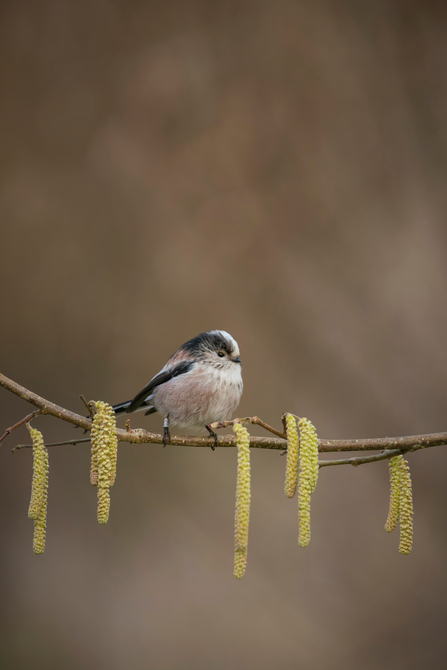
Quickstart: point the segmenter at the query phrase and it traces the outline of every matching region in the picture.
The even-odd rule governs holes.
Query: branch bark
[[[335,466],[340,465],[351,465],[355,467],[363,464],[391,459],[395,456],[412,451],[414,451],[421,447],[416,448],[387,450],[380,453],[368,456],[358,457],[354,457],[346,459],[319,460],[319,467]]]
[[[319,440],[319,453],[330,452],[371,451],[398,450],[395,452],[412,451],[436,446],[447,445],[447,432],[411,436],[341,440]],[[0,373],[0,386],[29,402],[39,409],[41,414],[47,414],[89,431],[92,425],[91,419],[68,410],[49,401],[22,386]],[[163,435],[140,429],[127,429],[117,429],[117,437],[120,442],[138,443],[163,444]],[[190,436],[172,436],[169,444],[176,446],[207,447],[214,447],[214,438]],[[287,446],[286,439],[279,437],[264,437],[250,436],[250,447],[254,448],[284,450]],[[235,440],[233,435],[224,435],[218,437],[217,447],[235,447]],[[339,464],[354,464],[352,459],[346,459],[342,462],[325,461],[323,466]],[[380,454],[381,458],[371,458],[370,462],[391,457]],[[259,419],[253,423],[264,424]],[[82,440],[74,440],[69,442],[78,442]]]

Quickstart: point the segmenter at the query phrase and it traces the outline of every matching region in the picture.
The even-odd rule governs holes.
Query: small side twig
[[[89,413],[91,419],[93,420],[94,418],[94,413],[92,405],[92,402],[87,402],[83,394],[81,394],[80,397],[81,400],[84,404],[86,408]]]
[[[83,443],[90,442],[92,438],[88,437],[86,438],[81,438],[45,444],[45,447],[51,447],[69,445],[75,445],[79,443]],[[34,444],[19,444],[12,449],[12,453],[18,450],[26,448],[32,448]]]
[[[0,437],[0,444],[5,440],[7,436],[22,425],[29,422],[30,421],[36,416],[42,413],[41,412],[40,410],[36,410],[28,415],[18,422],[12,426],[6,429],[5,433]]]
[[[258,425],[262,427],[266,430],[281,438],[286,439],[286,432],[281,432],[272,427],[268,424],[263,421],[256,416],[254,417],[249,417],[249,420],[251,424],[253,424]]]
[[[233,426],[235,422],[242,423],[250,423],[254,425],[258,425],[262,427],[266,430],[281,438],[286,439],[286,434],[279,431],[260,419],[256,416],[253,417],[249,417],[239,418],[234,420],[222,421],[213,423],[212,426],[213,429],[219,429],[231,426]]]
[[[364,464],[379,461],[390,459],[405,452],[416,450],[417,449],[394,449],[384,451],[378,454],[364,457],[354,457],[346,459],[319,461],[319,467],[333,466],[338,465],[351,465],[355,467]]]
[[[285,413],[281,416],[281,420],[283,425],[283,438],[284,436],[287,440],[287,413]]]

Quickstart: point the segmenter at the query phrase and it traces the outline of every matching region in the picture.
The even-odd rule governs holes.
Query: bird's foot
[[[211,437],[214,437],[214,446],[211,446],[211,449],[214,451],[217,446],[218,436],[216,432],[212,430],[210,426],[208,425],[205,426]]]
[[[171,439],[171,435],[170,432],[169,427],[164,427],[163,436],[163,446],[165,447],[167,443],[169,443]]]
[[[169,428],[169,414],[164,420],[163,441],[163,447],[165,447],[167,443],[171,441],[171,436]]]

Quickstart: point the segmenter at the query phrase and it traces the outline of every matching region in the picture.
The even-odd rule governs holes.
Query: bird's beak
[[[234,361],[232,362],[241,363],[241,361],[240,357],[237,357],[232,359]]]

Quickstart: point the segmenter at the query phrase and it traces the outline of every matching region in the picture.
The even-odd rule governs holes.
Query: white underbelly
[[[151,401],[159,412],[164,415],[168,415],[171,423],[184,427],[202,427],[210,423],[217,421],[229,420],[239,404],[243,387],[241,372],[239,366],[235,366],[235,369],[229,372],[206,368],[179,376],[156,388]]]

